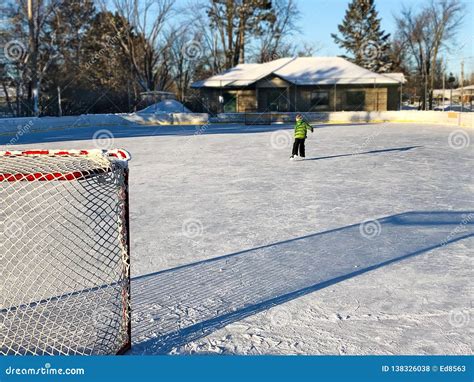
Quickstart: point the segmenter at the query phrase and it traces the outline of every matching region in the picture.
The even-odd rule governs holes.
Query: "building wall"
[[[276,76],[274,77],[268,77],[259,81],[255,84],[256,92],[256,96],[258,100],[257,110],[260,112],[271,111],[280,111],[285,112],[294,110],[290,100],[290,90],[292,85],[286,81]]]
[[[226,96],[226,98],[232,96],[236,98],[236,108],[235,112],[253,111],[257,110],[257,101],[255,89],[231,89],[209,88],[202,88],[200,91],[200,95],[202,106],[201,112],[209,112],[212,114],[223,112],[223,106],[219,101],[219,96]]]
[[[219,97],[222,93],[221,89],[217,88],[201,88],[200,91],[201,110],[196,110],[202,112],[208,112],[214,114],[218,114],[216,113],[222,112],[220,103],[219,102]]]
[[[387,87],[371,87],[369,88],[364,88],[360,90],[365,91],[365,106],[363,111],[387,111]],[[347,103],[343,103],[343,107],[348,108]],[[347,89],[346,92],[347,95]]]
[[[397,85],[392,85],[394,86],[389,86],[387,89],[387,99],[388,97],[387,104],[387,110],[400,110],[400,87]]]
[[[387,87],[374,87],[342,85],[336,86],[306,86],[297,88],[296,93],[296,111],[350,111],[385,111],[389,109]],[[348,101],[349,93],[356,91],[363,92],[365,98],[364,103],[355,108],[354,106],[350,105]],[[314,92],[325,92],[328,96],[328,104],[324,104],[312,105],[311,100]],[[295,90],[293,89],[292,93],[294,97]]]
[[[257,110],[257,102],[256,93],[255,89],[252,89],[248,90],[241,90],[237,92],[237,112],[241,112],[252,111]]]
[[[291,84],[284,80],[278,77],[272,77],[270,78],[266,78],[261,80],[256,83],[256,87],[259,88],[287,88],[291,86]]]
[[[254,88],[236,89],[223,89],[205,88],[201,89],[202,102],[208,110],[200,110],[205,112],[209,111],[215,114],[222,112],[222,106],[219,102],[219,97],[227,93],[236,97],[236,112],[257,111],[262,112],[270,110],[270,104],[276,93],[281,93],[281,100],[285,100],[279,107],[284,108],[286,103],[287,110],[280,109],[279,111],[300,111],[305,112],[312,111],[316,112],[339,111],[383,111],[399,109],[399,86],[360,86],[355,85],[323,86],[297,86],[291,85],[278,78],[274,78],[270,80],[260,81]],[[311,104],[311,99],[314,92],[328,92],[328,104],[315,106]],[[351,92],[364,92],[364,102],[356,107],[350,104]],[[357,98],[354,94],[351,98]]]

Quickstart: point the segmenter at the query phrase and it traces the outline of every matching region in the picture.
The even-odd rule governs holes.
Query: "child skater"
[[[298,114],[296,117],[296,123],[294,129],[294,138],[295,138],[293,146],[292,154],[289,160],[295,160],[298,155],[298,151],[301,158],[305,158],[305,140],[307,136],[307,132],[308,128],[312,133],[314,131],[313,127],[309,125],[305,120],[304,122],[302,115]]]

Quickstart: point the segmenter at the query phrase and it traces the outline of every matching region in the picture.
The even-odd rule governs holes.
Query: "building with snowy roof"
[[[399,110],[402,88],[405,78],[402,73],[379,74],[363,68],[340,57],[295,57],[293,58],[283,58],[261,64],[241,64],[215,76],[193,83],[192,87],[200,90],[201,100],[210,113],[230,112],[270,112],[371,111]]]

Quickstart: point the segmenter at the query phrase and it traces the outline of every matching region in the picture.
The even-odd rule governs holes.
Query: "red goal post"
[[[130,262],[128,164],[131,155],[123,149],[110,150],[33,150],[0,152],[0,259],[2,263],[0,278],[0,354],[33,355],[67,355],[122,354],[130,348],[131,340],[130,295]]]

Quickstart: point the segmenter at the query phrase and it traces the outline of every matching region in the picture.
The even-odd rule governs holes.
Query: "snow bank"
[[[169,99],[170,100],[164,100],[158,103],[156,103],[147,107],[146,108],[136,112],[136,114],[142,115],[140,114],[171,113],[190,113],[192,112],[183,105],[183,104],[178,101]]]
[[[173,113],[151,114],[96,114],[75,116],[55,117],[40,117],[10,118],[0,119],[0,134],[20,132],[23,134],[30,131],[47,130],[53,130],[74,127],[88,127],[92,126],[101,127],[117,127],[147,125],[172,125],[193,124],[200,125],[208,123],[208,114],[202,113]]]
[[[127,120],[141,125],[180,125],[187,124],[200,125],[208,123],[208,114],[204,113],[148,113],[136,112],[138,113],[131,114],[126,117]]]
[[[129,121],[123,117],[127,115],[113,114],[98,114],[96,115],[84,115],[76,116],[54,117],[34,117],[12,118],[0,119],[0,134],[20,131],[53,130],[71,127],[102,126],[120,126],[133,125],[133,122]]]

